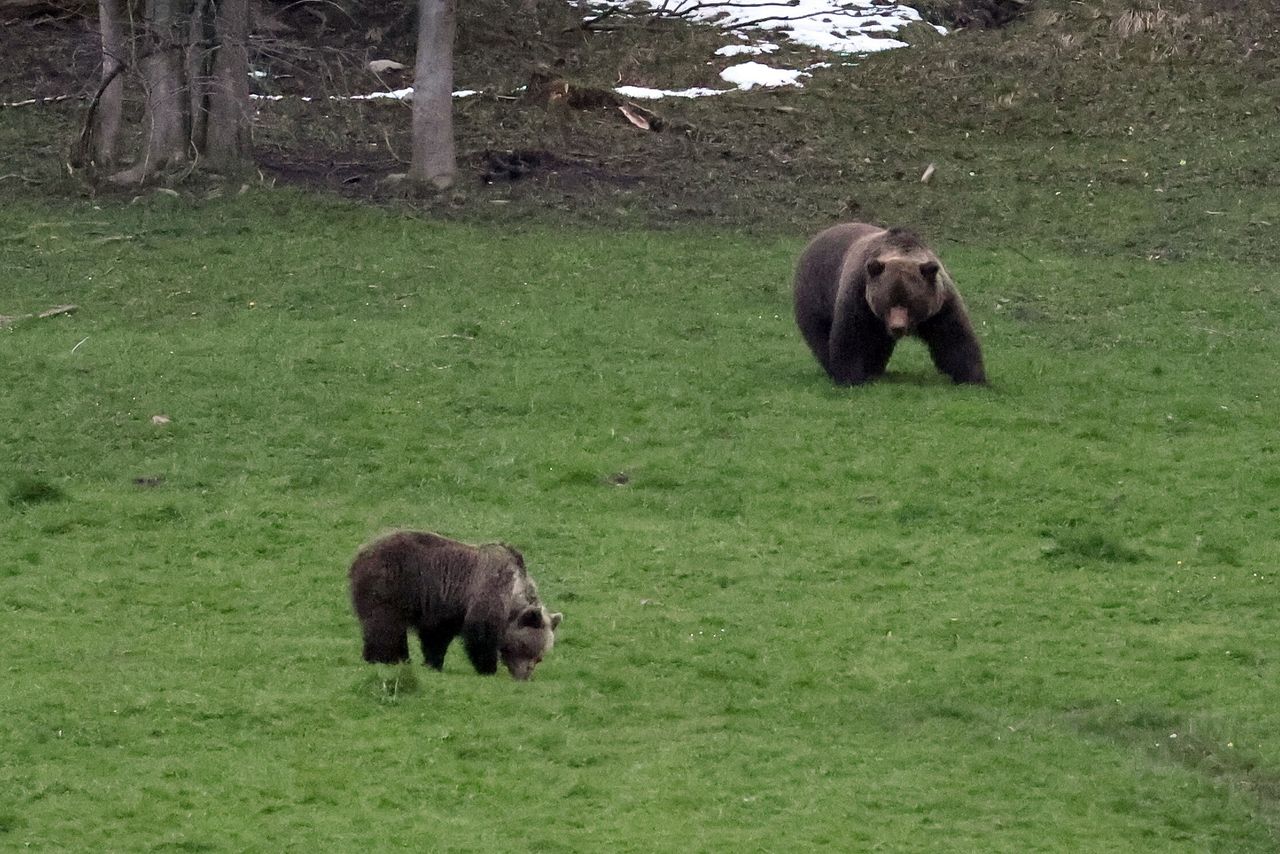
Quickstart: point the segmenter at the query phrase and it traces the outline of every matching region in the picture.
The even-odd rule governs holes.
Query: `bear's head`
[[[901,254],[890,251],[870,256],[865,265],[866,285],[866,301],[873,314],[883,322],[887,331],[896,339],[912,333],[919,324],[942,310],[946,294],[945,285],[941,279],[939,262],[931,254],[921,251],[913,251]]]
[[[531,604],[514,611],[509,620],[500,652],[502,662],[516,680],[522,681],[530,679],[536,666],[553,647],[555,642],[554,632],[564,617],[561,613],[549,613],[541,604]]]

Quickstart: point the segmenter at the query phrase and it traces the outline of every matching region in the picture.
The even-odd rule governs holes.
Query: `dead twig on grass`
[[[73,304],[66,304],[52,307],[38,313],[12,316],[0,315],[0,328],[11,326],[21,321],[32,319],[46,319],[63,315],[69,315],[75,313],[79,307]]]

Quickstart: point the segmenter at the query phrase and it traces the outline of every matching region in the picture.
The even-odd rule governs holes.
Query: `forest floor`
[[[1226,258],[1269,258],[1277,249],[1280,146],[1275,99],[1264,95],[1280,81],[1280,14],[1268,3],[1039,2],[1003,28],[957,30],[944,38],[922,23],[900,34],[912,46],[857,58],[785,42],[766,60],[777,67],[816,67],[800,88],[756,89],[707,98],[633,102],[658,115],[659,132],[640,130],[626,119],[611,92],[619,84],[676,88],[723,84],[717,71],[740,59],[715,56],[727,37],[713,27],[622,17],[609,32],[583,31],[581,10],[543,2],[536,28],[488,2],[468,3],[460,10],[455,86],[480,92],[455,102],[461,175],[455,191],[426,204],[435,215],[518,226],[532,220],[660,227],[691,223],[763,232],[808,233],[834,220],[856,218],[913,225],[936,240],[1025,242],[1159,259],[1205,254]],[[412,15],[371,2],[347,10],[292,3],[258,39],[259,92],[285,98],[260,101],[254,142],[264,178],[395,204],[401,191],[386,176],[406,170],[410,108],[402,102],[330,100],[409,85],[406,73],[368,71],[368,61],[385,58],[413,65]],[[42,19],[5,27],[0,51],[14,59],[0,75],[0,97],[7,101],[92,92],[97,58],[92,27],[75,19]],[[84,101],[5,109],[0,128],[0,169],[19,181],[65,182],[64,156],[83,118]]]

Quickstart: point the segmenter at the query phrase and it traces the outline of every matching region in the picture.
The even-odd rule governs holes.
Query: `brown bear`
[[[863,223],[848,223],[830,227],[812,239],[799,258],[794,285],[795,320],[814,355],[837,385],[857,385],[882,376],[898,338],[914,334],[924,341],[938,370],[957,383],[986,383],[980,347],[955,284],[935,254],[913,233],[899,228],[887,229]]]
[[[364,660],[377,663],[396,663],[409,660],[407,630],[417,631],[427,666],[440,670],[449,644],[460,633],[466,653],[477,673],[495,674],[499,658],[516,680],[526,680],[554,643],[554,631],[563,618],[560,613],[547,613],[519,552],[506,544],[470,545],[428,532],[400,531],[382,537],[359,551],[348,572],[353,606],[362,628]]]

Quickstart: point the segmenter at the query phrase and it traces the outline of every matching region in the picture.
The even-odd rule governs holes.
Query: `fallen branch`
[[[66,304],[53,307],[38,313],[13,316],[0,315],[0,328],[10,326],[24,320],[33,319],[46,319],[63,315],[69,315],[78,311],[78,306],[73,304]]]
[[[58,95],[56,96],[51,96],[27,99],[15,102],[0,102],[0,107],[8,108],[57,103],[63,101],[84,98],[80,95]]]
[[[676,129],[657,114],[628,100],[615,92],[595,87],[581,85],[560,77],[555,77],[540,69],[532,75],[526,91],[527,99],[549,105],[562,104],[572,109],[587,110],[603,108],[616,110],[637,128],[658,132],[669,129]]]

